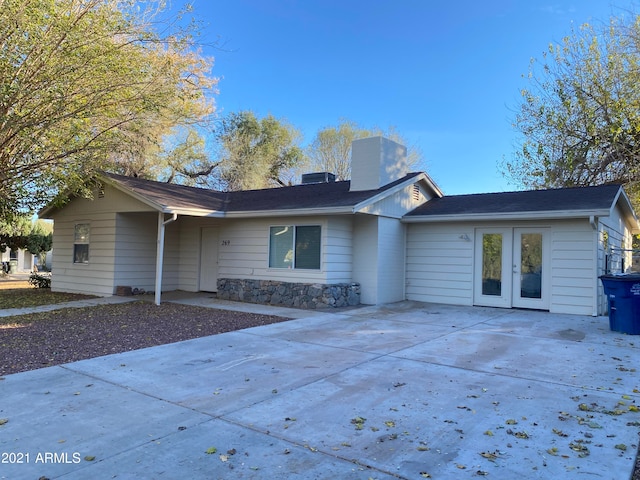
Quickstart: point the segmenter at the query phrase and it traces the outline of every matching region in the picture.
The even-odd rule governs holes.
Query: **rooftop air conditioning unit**
[[[335,182],[336,178],[334,174],[327,172],[317,172],[313,173],[302,174],[301,183],[302,184],[331,183]]]

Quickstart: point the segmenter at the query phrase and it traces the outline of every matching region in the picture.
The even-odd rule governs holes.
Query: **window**
[[[90,228],[90,224],[75,224],[74,237],[73,263],[78,264],[87,264],[89,261],[89,248]]]
[[[275,226],[270,228],[269,265],[270,268],[306,269],[320,269],[320,258],[321,226]]]

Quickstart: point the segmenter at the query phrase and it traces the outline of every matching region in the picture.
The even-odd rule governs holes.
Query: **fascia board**
[[[422,172],[420,176],[418,176],[424,179],[424,180],[433,191],[436,195],[436,196],[441,198],[445,195],[444,194],[437,184],[435,182],[426,172]]]
[[[301,216],[322,215],[345,214],[354,214],[353,207],[349,206],[345,206],[343,207],[328,207],[316,208],[294,209],[270,210],[265,211],[261,210],[257,211],[244,211],[228,212],[224,214],[224,218],[241,218],[264,217],[287,216]]]
[[[494,221],[523,220],[548,220],[559,219],[582,218],[588,218],[591,216],[608,216],[611,211],[604,209],[597,210],[580,210],[556,212],[543,211],[531,212],[496,213],[440,215],[406,216],[401,220],[405,223],[425,223],[475,221]]]
[[[218,218],[222,218],[226,216],[224,212],[213,210],[200,209],[182,208],[175,208],[170,206],[163,209],[163,213],[172,214],[177,214],[181,216],[204,217]]]
[[[200,209],[191,209],[167,207],[163,211],[164,213],[171,214],[175,213],[182,216],[204,217],[213,218],[248,218],[263,217],[286,216],[300,216],[319,215],[342,214],[353,214],[352,207],[327,208],[305,209],[266,210],[227,212],[215,211]]]
[[[610,211],[611,216],[619,203],[620,203],[622,208],[621,208],[623,212],[627,218],[628,224],[630,225],[632,233],[636,234],[640,231],[640,227],[637,215],[628,196],[621,186],[612,204]]]

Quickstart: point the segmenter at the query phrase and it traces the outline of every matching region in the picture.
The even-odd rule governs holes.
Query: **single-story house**
[[[425,172],[408,172],[405,147],[379,136],[353,142],[351,181],[338,181],[329,173],[304,175],[301,185],[280,188],[234,192],[221,192],[106,174],[92,199],[73,198],[63,207],[47,206],[39,215],[54,220],[53,290],[112,296],[120,285],[153,291],[159,304],[162,291],[176,290],[217,292],[223,298],[307,307],[323,307],[359,303],[378,304],[408,299],[462,305],[535,308],[555,312],[596,315],[606,312],[606,300],[597,277],[612,265],[611,248],[631,248],[631,235],[638,232],[638,220],[627,195],[619,185],[488,194],[446,196]]]

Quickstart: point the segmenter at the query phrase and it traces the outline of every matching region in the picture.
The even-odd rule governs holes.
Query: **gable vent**
[[[420,188],[418,184],[414,184],[413,187],[412,197],[415,202],[419,202],[420,200],[421,195]]]
[[[335,182],[336,178],[335,174],[327,172],[317,172],[311,173],[303,174],[301,178],[301,184],[329,183]]]

